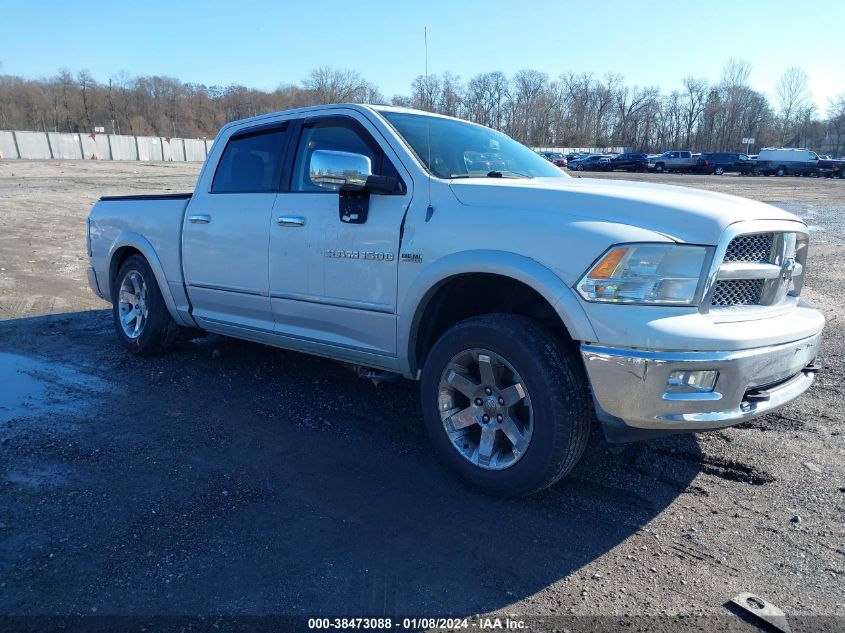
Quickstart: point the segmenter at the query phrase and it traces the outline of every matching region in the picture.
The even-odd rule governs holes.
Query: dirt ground
[[[795,631],[823,628],[812,616],[845,616],[845,357],[845,181],[822,179],[610,174],[704,188],[767,201],[799,214],[813,227],[805,297],[828,317],[817,383],[804,397],[774,414],[731,429],[695,436],[676,436],[631,446],[618,455],[610,452],[597,432],[572,476],[530,500],[487,498],[458,483],[429,450],[421,424],[417,386],[409,381],[375,387],[330,361],[231,340],[204,345],[183,342],[170,356],[132,359],[119,348],[106,305],[91,293],[86,283],[85,219],[90,206],[100,195],[191,190],[200,165],[68,161],[44,162],[2,161],[0,176],[0,615],[469,615],[490,613],[542,617],[601,614],[621,623],[630,615],[727,617],[726,600],[748,590],[784,609]],[[755,630],[752,624],[733,618],[718,627]]]

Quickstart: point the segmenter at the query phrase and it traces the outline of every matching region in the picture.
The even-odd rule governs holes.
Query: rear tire
[[[722,167],[716,167],[713,173],[720,176],[724,174],[724,168]]]
[[[775,172],[775,176],[782,177],[786,175],[786,171],[784,167],[778,167]]]
[[[593,412],[583,365],[575,352],[567,348],[555,333],[530,318],[509,314],[489,314],[464,320],[451,328],[435,343],[426,360],[421,381],[423,416],[429,437],[439,457],[464,479],[487,493],[503,496],[522,496],[532,494],[553,484],[571,471],[583,454],[589,435]]]
[[[111,286],[113,319],[118,336],[125,347],[132,353],[138,355],[147,355],[163,353],[171,347],[176,340],[181,328],[174,322],[168,311],[159,287],[152,270],[147,261],[140,255],[131,255],[122,264]]]
[[[576,171],[584,171],[584,165],[580,164],[576,166]]]

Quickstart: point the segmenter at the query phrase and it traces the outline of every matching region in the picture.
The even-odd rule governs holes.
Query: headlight
[[[670,244],[630,244],[612,247],[587,271],[575,287],[585,300],[593,302],[679,305],[691,305],[695,302],[709,251],[708,247]]]

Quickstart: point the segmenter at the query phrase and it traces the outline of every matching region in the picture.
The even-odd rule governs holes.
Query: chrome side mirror
[[[366,185],[368,177],[372,175],[372,166],[370,158],[366,156],[349,152],[329,150],[315,150],[311,155],[309,166],[309,177],[312,183],[318,186],[335,191],[346,185],[361,187]]]

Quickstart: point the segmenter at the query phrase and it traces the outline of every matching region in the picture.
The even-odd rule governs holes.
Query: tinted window
[[[288,137],[287,124],[283,127],[249,134],[241,134],[230,139],[219,162],[211,189],[211,193],[259,193],[276,191]]]
[[[319,122],[307,125],[303,128],[295,160],[291,188],[291,192],[304,192],[331,193],[331,191],[312,183],[309,176],[310,155],[316,150],[333,150],[365,155],[370,159],[374,173],[385,172],[380,167],[381,152],[363,131],[359,131],[353,123],[334,119],[328,119],[324,122]],[[397,176],[394,168],[385,160],[386,173],[379,174]]]

